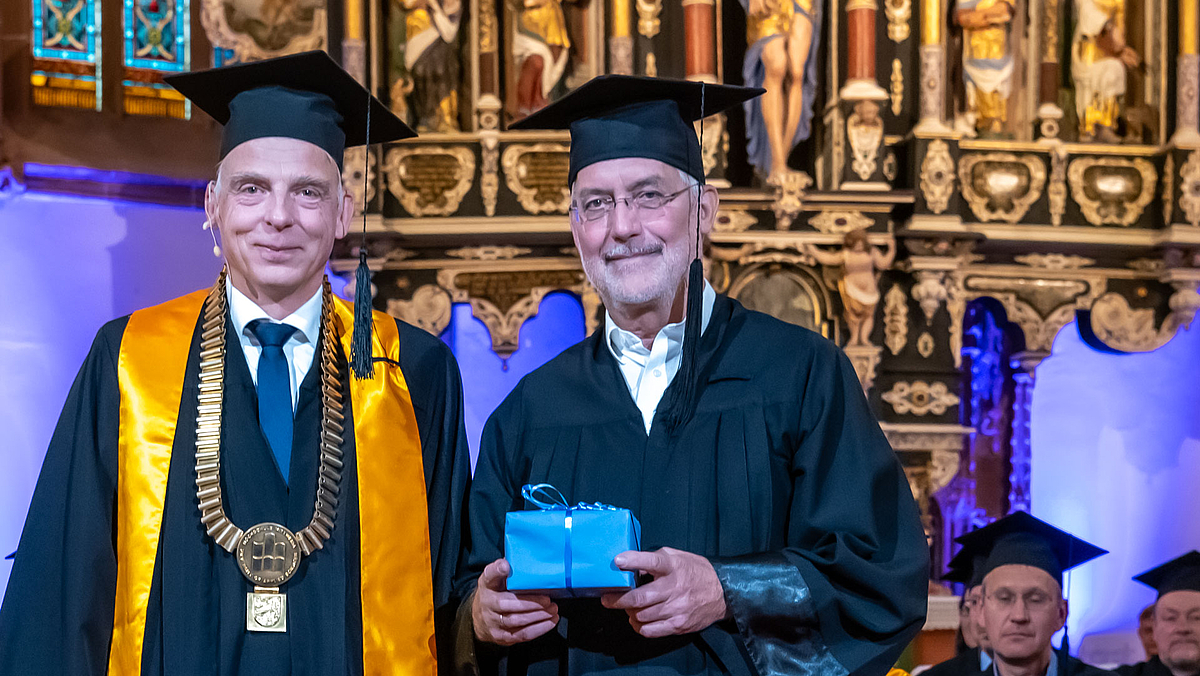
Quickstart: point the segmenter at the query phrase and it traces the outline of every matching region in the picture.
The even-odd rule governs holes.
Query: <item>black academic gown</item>
[[[1147,660],[1133,665],[1122,665],[1113,670],[1120,676],[1173,676],[1173,674],[1160,659],[1157,655]]]
[[[981,670],[980,648],[976,647],[967,649],[950,659],[935,665],[923,672],[921,676],[976,676]]]
[[[833,344],[814,333],[747,309],[719,295],[700,345],[696,412],[678,432],[668,433],[661,406],[649,433],[600,330],[523,379],[495,412],[485,427],[470,500],[471,547],[468,572],[459,581],[466,593],[486,564],[503,556],[504,514],[524,507],[522,484],[546,482],[558,487],[571,503],[596,501],[631,509],[641,523],[643,551],[668,546],[704,555],[714,563],[733,617],[696,634],[648,640],[633,632],[623,611],[604,609],[596,599],[561,600],[558,629],[536,640],[507,649],[477,645],[481,671],[514,675],[617,674],[884,674],[921,627],[926,609],[928,553],[916,505],[898,461],[872,415],[850,361]]]
[[[361,616],[359,607],[358,514],[354,436],[345,434],[345,466],[335,528],[324,548],[301,560],[298,573],[280,589],[288,594],[288,633],[249,633],[245,631],[246,593],[251,589],[232,556],[214,543],[200,524],[194,485],[194,448],[199,360],[197,327],[189,356],[168,481],[162,527],[147,613],[142,674],[171,676],[244,674],[254,676],[357,674],[362,672]],[[0,614],[0,674],[30,673],[77,676],[105,673],[112,630],[116,573],[115,526],[119,394],[116,365],[127,316],[103,326],[75,381],[50,444],[34,494]],[[228,516],[242,528],[266,521],[282,523],[294,531],[306,526],[312,516],[317,473],[321,405],[316,358],[299,391],[289,482],[286,486],[257,420],[256,391],[232,324],[228,322],[226,380],[222,442],[222,486]],[[452,580],[459,561],[470,460],[463,425],[461,379],[452,353],[435,336],[400,322],[401,366],[411,392],[422,445],[430,527],[433,589],[439,622],[453,616]],[[347,365],[341,358],[345,400],[349,401]],[[351,407],[345,406],[346,428],[352,430]]]
[[[1065,673],[1063,668],[1057,666],[1057,676],[1116,676],[1116,672],[1103,669],[1090,665],[1072,656],[1066,656]],[[974,672],[979,676],[999,676],[999,671],[998,667],[995,662],[986,669]],[[1054,650],[1052,659],[1061,666],[1062,655],[1060,650]]]

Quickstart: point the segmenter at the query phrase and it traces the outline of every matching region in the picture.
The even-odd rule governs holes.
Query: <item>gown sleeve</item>
[[[821,343],[807,374],[797,386],[802,392],[798,442],[791,461],[792,493],[785,547],[779,551],[713,560],[729,609],[748,652],[761,676],[784,674],[885,674],[923,624],[926,608],[929,556],[917,509],[902,468],[869,409],[853,367],[843,353],[830,343]]]
[[[113,622],[116,570],[114,517],[116,492],[119,397],[116,360],[125,320],[116,320],[102,328],[73,384],[48,447],[26,519],[0,615],[0,674],[32,673],[68,676],[101,675],[106,672]]]

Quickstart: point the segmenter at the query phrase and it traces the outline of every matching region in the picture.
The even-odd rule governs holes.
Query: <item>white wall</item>
[[[1032,404],[1032,510],[1035,515],[1112,552],[1075,570],[1069,577],[1070,629],[1074,647],[1086,634],[1136,628],[1138,611],[1155,599],[1152,591],[1129,578],[1173,557],[1200,546],[1200,384],[1200,318],[1190,331],[1180,331],[1169,344],[1152,353],[1117,355],[1096,352],[1083,343],[1073,323],[1062,329],[1054,342],[1052,354],[1037,369]]]

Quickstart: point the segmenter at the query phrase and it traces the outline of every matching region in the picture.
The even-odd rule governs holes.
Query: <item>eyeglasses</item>
[[[1027,592],[1022,596],[1007,590],[1000,590],[988,595],[994,602],[1004,609],[1008,609],[1014,606],[1019,599],[1023,600],[1025,607],[1032,611],[1038,611],[1044,609],[1056,600],[1056,599],[1049,595],[1039,591]]]
[[[598,196],[587,199],[583,204],[570,207],[572,216],[582,222],[587,223],[593,222],[606,217],[614,210],[617,201],[624,202],[628,208],[643,212],[652,212],[661,209],[676,198],[694,186],[687,186],[673,193],[664,194],[655,190],[647,190],[628,197],[615,198],[611,196]]]

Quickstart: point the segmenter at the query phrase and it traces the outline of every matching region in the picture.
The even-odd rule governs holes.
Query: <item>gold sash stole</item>
[[[373,380],[350,379],[357,465],[360,541],[360,583],[364,672],[369,675],[433,676],[437,673],[427,507],[421,444],[410,392],[399,366],[376,361]],[[120,397],[117,516],[117,574],[113,628],[108,673],[123,676],[140,674],[148,601],[159,540],[173,443],[182,397],[182,385],[195,327],[207,289],[132,314],[122,338],[118,363]],[[373,354],[398,362],[400,345],[396,321],[385,313],[374,312]],[[334,320],[345,351],[349,356],[353,321],[353,306],[334,298]]]

